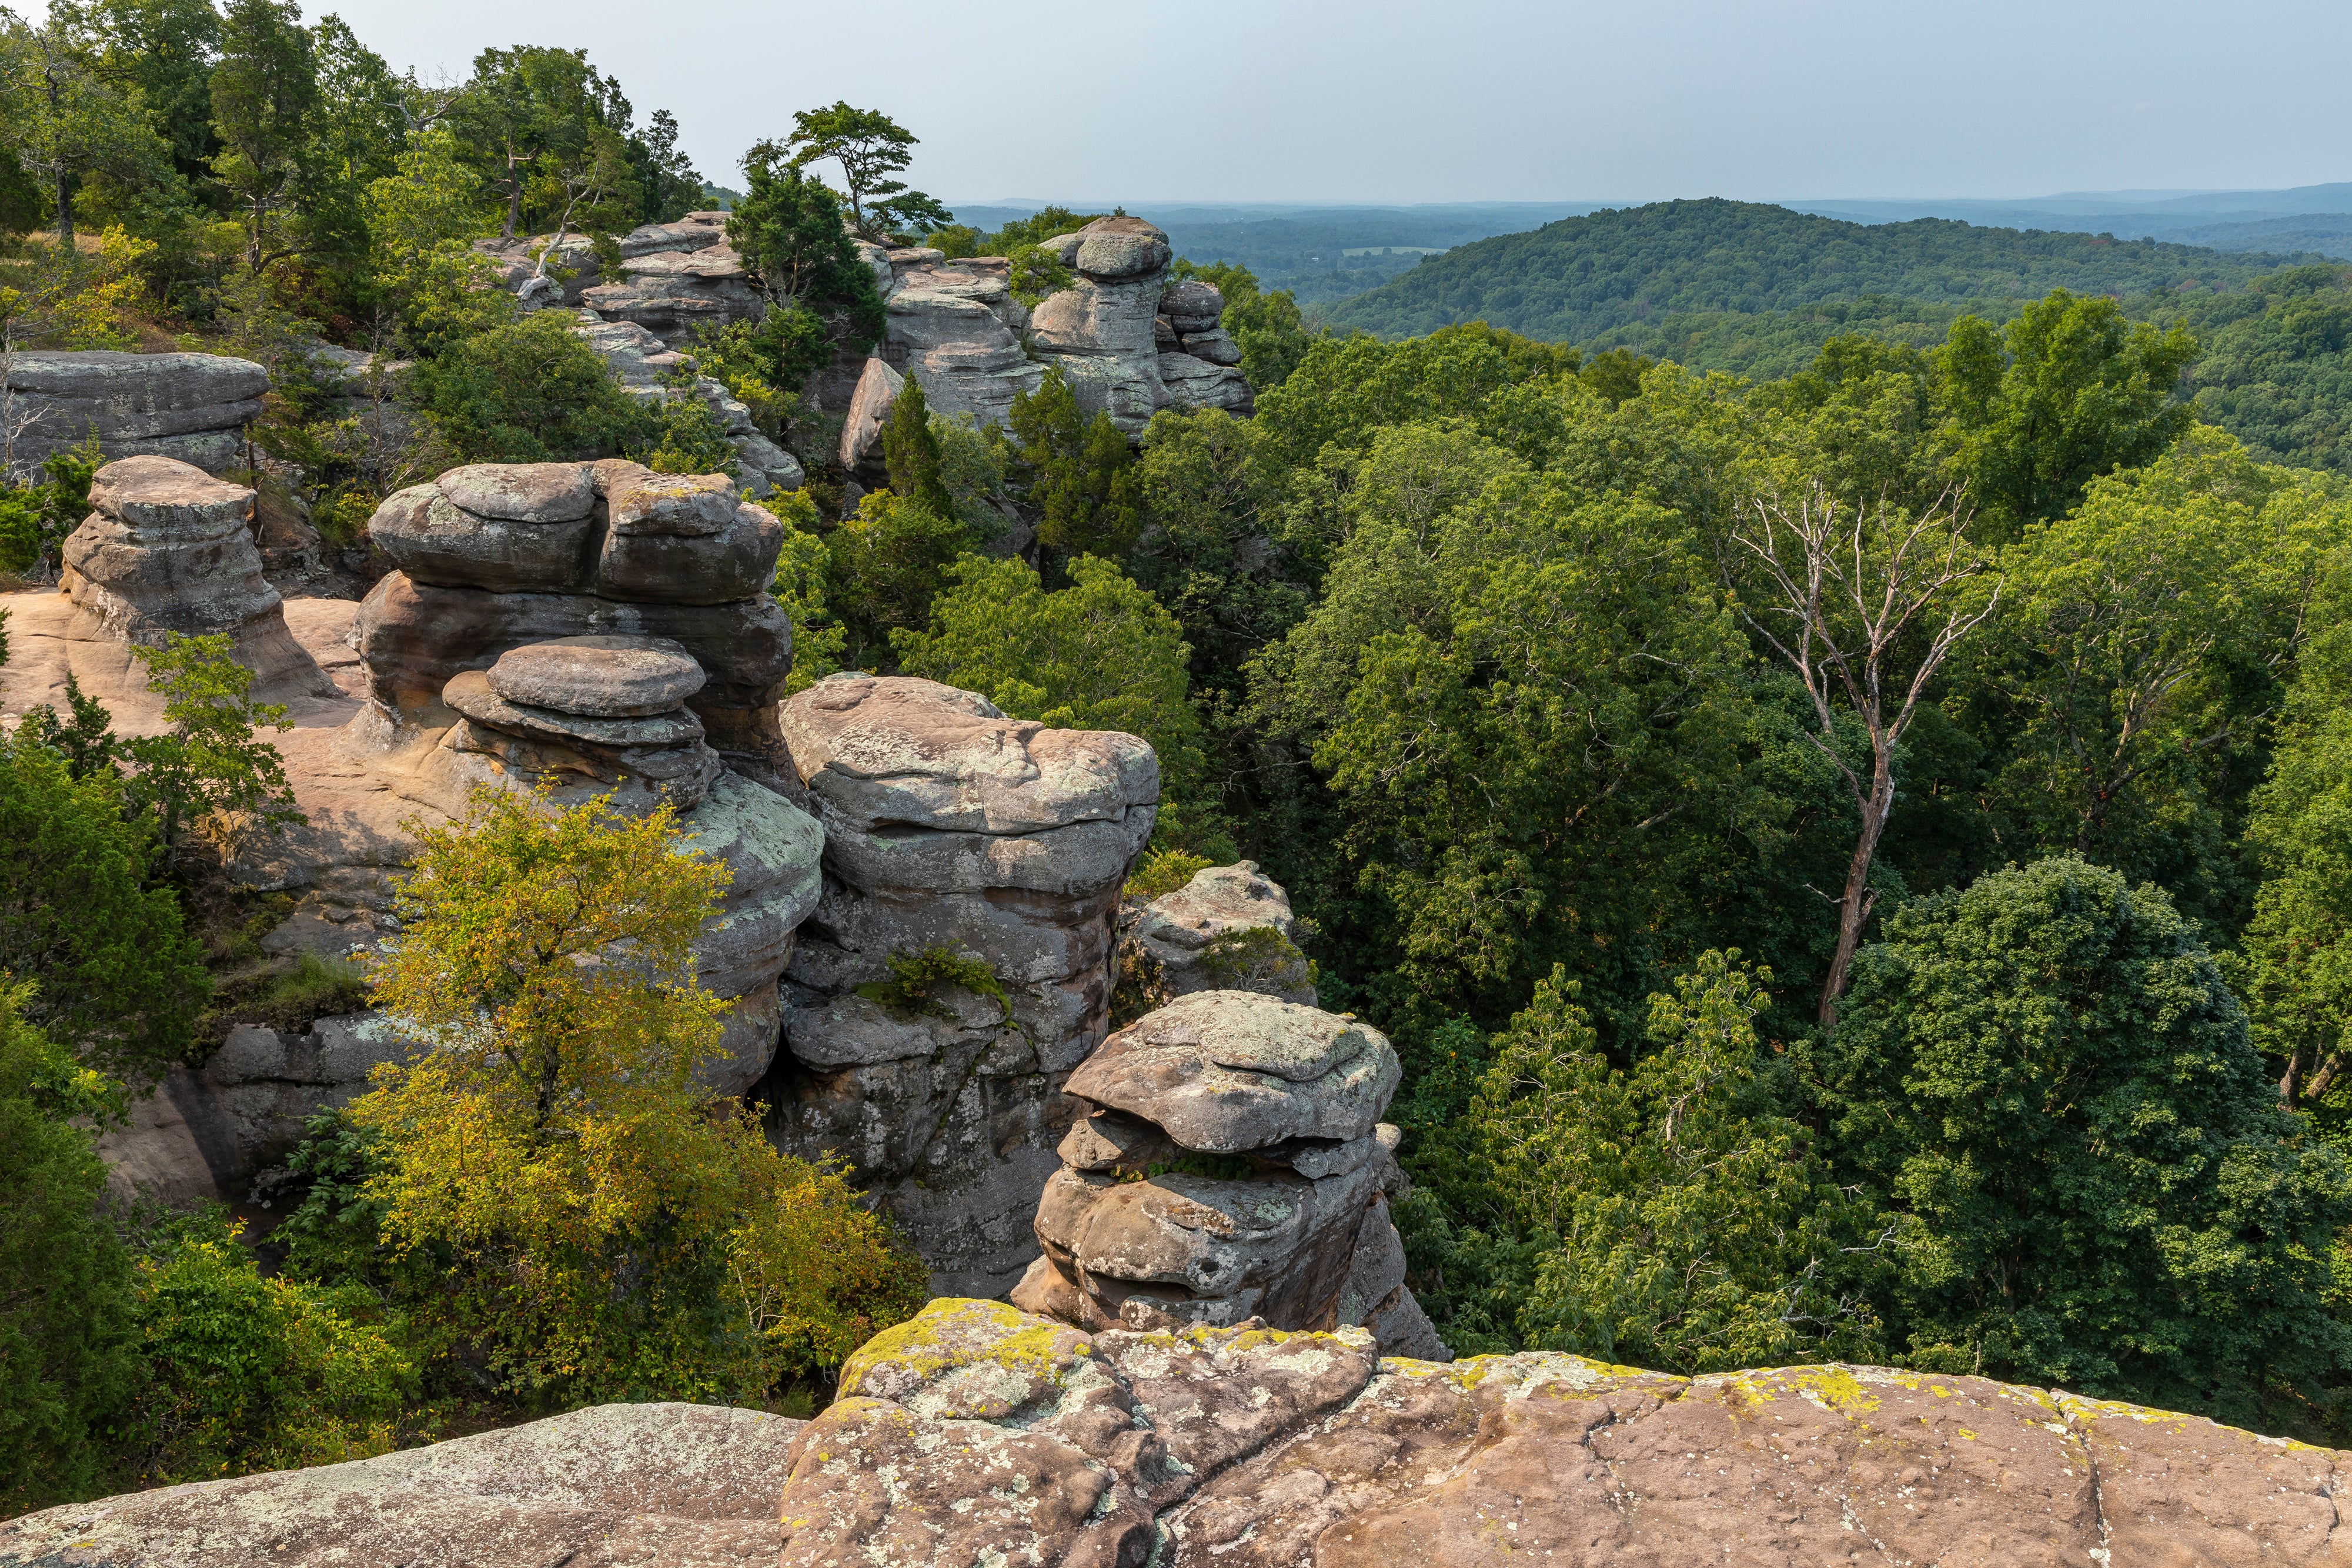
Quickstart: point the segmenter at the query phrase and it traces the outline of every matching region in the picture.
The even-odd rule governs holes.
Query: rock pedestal
[[[1110,1037],[1067,1081],[1065,1092],[1087,1110],[1059,1145],[1063,1165],[1047,1185],[1034,1223],[1043,1253],[1011,1295],[1016,1306],[1091,1329],[1170,1330],[1190,1324],[1226,1327],[1254,1318],[1286,1330],[1369,1326],[1385,1352],[1443,1359],[1446,1354],[1405,1285],[1404,1252],[1388,1217],[1387,1192],[1402,1186],[1393,1158],[1398,1132],[1378,1123],[1399,1080],[1398,1058],[1381,1034],[1357,1021],[1246,991],[1204,991],[1180,999]]]
[[[1105,1036],[1113,920],[1118,893],[1156,816],[1159,768],[1149,746],[1131,735],[1058,730],[1007,718],[982,698],[925,680],[842,674],[819,683],[783,706],[783,728],[794,771],[825,831],[824,896],[799,937],[788,977],[783,1053],[759,1095],[771,1104],[770,1135],[789,1153],[843,1155],[887,1201],[944,1287],[992,1295],[1010,1285],[1035,1251],[1030,1225],[1061,1134],[1060,1083]],[[964,977],[908,981],[909,965],[940,976],[951,964]]]
[[[321,684],[316,665],[287,631],[280,595],[265,579],[252,525],[255,495],[251,489],[215,479],[190,464],[162,456],[136,455],[99,468],[89,487],[92,514],[64,541],[62,587],[97,638],[158,644],[169,634],[230,636],[236,655],[262,685]]]

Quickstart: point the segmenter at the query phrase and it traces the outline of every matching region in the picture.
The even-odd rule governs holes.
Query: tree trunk
[[[1838,1001],[1844,988],[1850,966],[1873,905],[1867,884],[1876,844],[1891,814],[1894,785],[1888,747],[1882,747],[1875,764],[1871,796],[1864,804],[1856,845],[1851,861],[1840,903],[1838,937],[1820,999],[1818,1019],[1824,1031],[1834,1030]]]
[[[75,238],[71,214],[69,174],[61,163],[56,172],[57,230],[58,246],[63,251],[71,252],[74,247]]]

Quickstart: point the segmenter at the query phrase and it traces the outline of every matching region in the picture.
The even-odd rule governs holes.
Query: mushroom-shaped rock
[[[171,458],[142,455],[120,459],[99,469],[89,485],[91,513],[63,547],[64,587],[74,602],[100,621],[112,636],[138,640],[169,631],[189,634],[234,632],[279,614],[280,595],[262,577],[262,563],[249,529],[255,493]]]
[[[1184,1148],[1205,1153],[1234,1153],[1271,1148],[1297,1138],[1347,1142],[1370,1135],[1396,1087],[1402,1069],[1386,1037],[1359,1021],[1245,991],[1205,991],[1181,998],[1108,1039],[1071,1077],[1066,1092],[1104,1108],[1122,1111],[1155,1124]]]
[[[555,639],[507,651],[488,672],[490,688],[511,702],[562,710],[571,714],[621,718],[657,715],[677,709],[706,683],[702,669],[680,644],[659,638],[591,635]]]
[[[1080,272],[1101,280],[1123,280],[1158,272],[1168,266],[1173,255],[1166,233],[1139,216],[1115,216],[1095,220],[1082,229],[1070,263]]]
[[[883,1187],[944,1291],[992,1294],[1004,1289],[1033,1253],[1029,1225],[1067,1113],[1056,1112],[1060,1082],[1107,1030],[1111,927],[1119,891],[1156,816],[1159,769],[1150,746],[1128,734],[1056,730],[1005,716],[979,695],[921,679],[842,674],[822,681],[785,703],[781,722],[794,773],[825,831],[826,891],[793,956],[784,1040],[796,1068],[771,1082],[772,1131],[791,1152],[847,1157],[866,1183]],[[940,984],[929,1001],[895,1000],[893,963],[935,953],[971,967],[972,984]]]

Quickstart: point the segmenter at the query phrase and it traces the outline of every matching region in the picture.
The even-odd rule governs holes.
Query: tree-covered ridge
[[[1575,342],[1677,311],[1780,311],[1874,295],[1945,306],[2037,298],[2058,287],[2090,294],[2135,295],[2199,287],[2211,289],[2241,286],[2296,258],[2074,234],[1983,228],[1940,218],[1871,226],[1805,214],[1767,204],[1706,198],[1607,211],[1459,247],[1329,311],[1333,323],[1396,339],[1475,319],[1531,337]]]

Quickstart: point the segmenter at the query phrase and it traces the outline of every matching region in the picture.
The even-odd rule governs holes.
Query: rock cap
[[[1109,1038],[1069,1079],[1066,1092],[1094,1104],[1141,1117],[1161,1127],[1180,1146],[1201,1153],[1234,1154],[1276,1148],[1293,1139],[1350,1141],[1370,1135],[1399,1082],[1402,1066],[1385,1036],[1360,1021],[1251,992],[1212,990],[1182,997]]]
[[[509,702],[579,715],[612,718],[643,717],[672,712],[705,685],[705,672],[679,643],[662,638],[585,634],[526,644],[502,653],[487,674],[489,687]]]
[[[89,490],[89,502],[96,512],[137,528],[215,528],[247,521],[251,516],[255,491],[215,478],[191,465],[161,455],[133,455],[109,462],[95,473]]]
[[[596,496],[587,468],[577,463],[473,464],[446,471],[436,480],[441,492],[454,506],[481,517],[530,523],[554,523],[583,519],[591,514]]]

